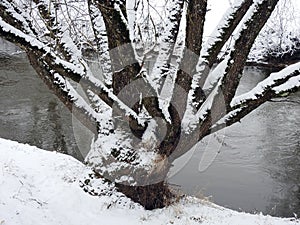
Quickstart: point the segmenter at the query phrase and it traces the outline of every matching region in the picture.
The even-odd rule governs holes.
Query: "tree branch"
[[[110,87],[112,86],[112,64],[109,53],[108,38],[104,22],[100,11],[96,6],[92,4],[92,1],[88,1],[88,7],[91,20],[92,28],[94,33],[97,49],[97,55],[99,55],[99,61],[101,68],[103,72],[104,81],[107,86]]]
[[[158,94],[161,90],[162,86],[162,79],[166,79],[169,74],[170,76],[170,65],[179,31],[180,23],[181,21],[184,2],[183,0],[170,0],[168,6],[167,11],[170,12],[165,22],[164,31],[163,36],[162,34],[162,39],[159,44],[160,49],[151,74],[150,77],[151,81]]]
[[[179,69],[176,76],[174,91],[173,92],[172,103],[177,105],[177,108],[182,109],[182,112],[180,112],[180,116],[182,117],[185,111],[187,104],[190,89],[191,89],[193,77],[196,71],[196,66],[198,62],[202,45],[203,31],[204,27],[204,23],[207,9],[207,0],[191,0],[188,2],[186,18],[187,22],[186,26],[186,30],[185,49],[180,64]],[[183,89],[185,93],[183,93],[178,89]]]
[[[93,5],[99,9],[103,17],[106,29],[108,39],[108,43],[110,54],[110,58],[112,63],[113,77],[113,90],[114,94],[118,95],[122,89],[132,81],[137,75],[141,70],[141,68],[136,58],[134,50],[131,43],[129,31],[127,24],[126,18],[124,16],[124,8],[126,4],[126,1],[119,2],[112,0],[113,1],[101,0],[89,0],[88,2],[90,6]]]
[[[43,56],[42,58],[51,68],[53,70],[65,77],[67,77],[71,79],[77,83],[80,83],[85,89],[89,89],[98,95],[105,103],[111,107],[114,105],[117,109],[118,108],[122,115],[125,115],[131,117],[131,119],[136,120],[140,124],[144,124],[142,122],[134,111],[128,107],[116,96],[103,84],[92,76],[88,76],[91,72],[85,68],[81,65],[75,65],[69,62],[65,61],[61,59],[52,52],[51,53],[51,49],[36,39],[32,37],[27,35],[8,24],[3,21],[0,16],[0,36],[11,42],[16,44],[22,48],[27,52],[32,51],[37,55]]]
[[[220,52],[223,47],[232,35],[234,31],[242,20],[245,15],[250,8],[253,3],[253,0],[244,0],[242,1],[236,1],[233,6],[230,7],[224,15],[220,22],[213,33],[209,38],[204,45],[202,56],[205,60],[205,61],[209,68],[215,63]],[[203,86],[203,81],[202,84]]]
[[[41,60],[41,55],[37,55],[36,51],[28,51],[27,55],[31,64],[35,69],[40,78],[42,79],[49,89],[53,91],[55,94],[61,101],[78,120],[88,129],[95,134],[98,134],[100,128],[100,123],[92,109],[86,106],[78,104],[78,99],[70,93],[68,88],[65,83],[63,83],[56,79],[55,74],[51,73],[49,69],[47,64]]]
[[[265,0],[260,3],[254,4],[253,12],[250,11],[249,19],[245,23],[245,27],[240,31],[239,38],[236,40],[233,48],[234,50],[230,52],[230,57],[228,60],[227,67],[225,71],[225,76],[223,77],[221,89],[224,96],[225,104],[229,111],[230,103],[236,92],[237,87],[239,83],[241,75],[247,59],[248,55],[255,40],[258,35],[270,16],[273,11],[279,0],[275,0],[269,1],[270,0]]]
[[[263,81],[259,83],[250,91],[240,96],[234,98],[231,104],[231,111],[221,118],[218,117],[218,114],[214,115],[215,112],[207,109],[203,115],[204,120],[195,123],[196,128],[189,133],[182,133],[181,140],[184,140],[178,144],[176,151],[170,157],[171,162],[183,155],[188,151],[196,144],[205,137],[235,123],[239,121],[244,117],[264,103],[275,97],[279,97],[283,94],[286,95],[300,90],[300,62],[287,67],[277,73],[273,73]],[[191,120],[197,120],[197,118],[191,118]]]
[[[207,99],[201,106],[197,113],[197,119],[201,124],[210,123],[208,119],[212,114],[214,118],[213,123],[224,116],[227,112],[231,111],[230,103],[236,92],[237,87],[239,83],[242,71],[245,65],[247,57],[256,38],[262,28],[267,21],[278,1],[278,0],[271,1],[267,0],[265,0],[254,3],[249,10],[243,23],[241,29],[238,33],[232,50],[226,58],[225,68],[217,85],[209,95]]]

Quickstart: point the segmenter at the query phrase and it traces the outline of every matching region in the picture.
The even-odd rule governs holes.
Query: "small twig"
[[[269,102],[280,103],[291,103],[300,104],[300,101],[290,100],[286,99],[278,100],[274,100],[270,99]]]

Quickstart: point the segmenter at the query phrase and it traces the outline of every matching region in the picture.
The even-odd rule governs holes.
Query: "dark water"
[[[60,101],[49,91],[47,87],[37,75],[30,65],[26,57],[22,54],[8,55],[17,50],[15,48],[0,40],[0,130],[0,137],[34,145],[43,149],[56,151],[73,155],[78,159],[83,159],[78,150],[76,142],[73,133],[72,120],[71,115]]]
[[[210,196],[213,202],[234,209],[250,212],[260,212],[273,215],[291,217],[295,211],[300,216],[300,102],[300,93],[289,97],[290,102],[280,103],[267,103],[244,119],[240,123],[226,129],[224,142],[222,143],[217,156],[210,167],[203,172],[199,172],[199,163],[204,149],[199,145],[187,164],[176,174],[170,178],[169,182],[180,186],[183,191],[190,194]],[[47,88],[37,76],[25,57],[21,55],[7,56],[17,50],[13,47],[0,42],[0,137],[34,145],[49,150],[55,150],[72,155],[81,160],[83,155],[79,152],[76,140],[74,136],[71,114]],[[243,84],[239,92],[243,92],[251,88],[266,76],[264,72],[255,68],[248,68],[245,72]]]

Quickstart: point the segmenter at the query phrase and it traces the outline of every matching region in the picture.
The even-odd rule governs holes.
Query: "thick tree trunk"
[[[162,208],[168,205],[171,201],[171,200],[174,196],[174,195],[169,188],[167,184],[163,181],[161,181],[161,182],[149,185],[143,186],[130,186],[119,184],[115,184],[118,188],[118,190],[134,201],[142,205],[145,209],[150,210],[158,208]]]
[[[176,195],[171,189],[168,185],[166,181],[166,175],[169,169],[162,169],[159,174],[155,175],[151,174],[147,177],[144,177],[145,181],[144,184],[136,185],[132,185],[125,183],[127,182],[119,183],[115,182],[99,173],[96,169],[86,179],[81,182],[80,186],[88,193],[94,196],[99,196],[109,194],[111,193],[107,189],[99,192],[97,184],[99,182],[90,182],[93,180],[102,179],[101,183],[106,182],[110,184],[114,187],[120,192],[133,201],[140,204],[142,206],[147,210],[150,210],[158,208],[162,208],[171,204]],[[157,179],[157,182],[151,182],[151,176],[160,176],[161,179]]]

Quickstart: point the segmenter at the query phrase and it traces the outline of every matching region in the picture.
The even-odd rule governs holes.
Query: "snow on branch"
[[[255,87],[250,91],[234,98],[231,103],[231,111],[229,112],[221,119],[212,126],[211,131],[214,132],[241,120],[245,116],[254,110],[267,101],[271,100],[273,98],[278,97],[285,96],[300,89],[300,62],[294,64],[287,67],[279,72],[273,73],[267,78],[261,82]]]
[[[57,6],[56,8],[51,1],[45,0],[33,0],[34,4],[35,3],[39,13],[39,15],[43,22],[47,30],[47,31],[51,38],[55,38],[59,29],[59,28],[57,25],[58,19],[56,15]]]
[[[193,81],[193,86],[191,96],[196,96],[197,90],[198,89],[203,87],[209,75],[210,70],[215,62],[222,49],[225,44],[233,34],[234,31],[242,20],[252,4],[253,4],[253,0],[236,0],[228,9],[213,32],[209,37],[204,44],[201,52],[201,56],[197,68],[197,72]]]
[[[94,1],[88,1],[88,3],[91,21],[94,34],[97,48],[99,56],[99,62],[102,69],[105,84],[109,86],[113,85],[112,84],[112,70],[110,57],[109,52],[108,39],[105,25],[100,10],[93,4],[91,3]]]
[[[238,25],[242,20],[245,14],[249,9],[254,0],[236,0],[226,12],[214,31],[206,41],[203,45],[201,52],[201,56],[199,59],[198,64],[196,68],[196,72],[193,76],[192,84],[189,92],[189,96],[187,105],[188,113],[191,114],[193,110],[198,110],[203,102],[204,97],[203,94],[203,90],[205,82],[209,79],[210,81],[215,78],[216,73],[210,73],[211,69],[222,49],[225,44],[229,39]],[[214,78],[208,78],[213,74]],[[222,68],[226,69],[226,66]],[[222,75],[218,75],[218,79],[219,77]],[[220,72],[220,70],[217,71]]]
[[[206,42],[204,43],[203,48],[201,54],[202,58],[205,59],[210,68],[217,58],[217,57],[221,50],[224,45],[232,35],[233,32],[242,20],[244,16],[249,9],[252,4],[253,4],[253,0],[236,0],[227,10],[217,26]]]
[[[91,104],[88,104],[88,103],[78,92],[71,84],[70,82],[57,73],[53,74],[54,79],[53,83],[59,85],[62,90],[67,96],[70,102],[71,100],[72,102],[72,111],[79,120],[82,115],[78,115],[77,116],[76,111],[80,111],[84,115],[87,117],[92,119],[97,124],[93,124],[98,133],[100,133],[100,131],[103,135],[104,133],[108,134],[113,127],[112,128],[111,117],[111,109],[106,106],[107,105],[101,103],[97,104],[97,110],[94,109]],[[98,99],[94,99],[94,102],[99,101],[101,100],[95,96],[92,92],[90,95]]]
[[[33,52],[29,52],[27,55],[32,65],[39,69],[37,73],[44,82],[48,87],[49,89],[53,91],[56,95],[62,102],[75,116],[82,124],[95,134],[97,134],[100,127],[100,121],[98,116],[92,109],[80,96],[72,87],[69,82],[53,70],[47,70],[48,66],[47,63],[39,59],[41,55],[37,53]]]
[[[27,34],[31,35],[35,35],[36,34],[32,31],[31,26],[28,22],[28,20],[27,20],[29,17],[25,10],[19,9],[14,3],[16,2],[10,2],[6,0],[4,0],[0,2],[0,14],[3,18],[4,13],[8,14],[11,18],[14,18],[16,22],[14,24],[16,27],[21,28],[22,26],[23,31]],[[14,20],[10,20],[11,22]]]
[[[195,73],[197,64],[199,60],[200,52],[202,47],[204,23],[207,9],[207,1],[203,0],[199,1],[192,0],[187,3],[186,22],[186,27],[185,32],[186,34],[184,47],[185,47],[182,58],[181,57],[180,68],[176,75],[176,85],[174,90],[173,101],[178,103],[180,108],[186,109],[187,113],[192,113],[194,107],[190,107],[192,100],[199,101],[202,96],[201,94],[196,96],[192,90],[196,82],[194,82],[198,77]],[[186,94],[184,96],[180,95],[175,95],[180,91],[178,90],[183,88]],[[182,99],[181,101],[176,98]]]
[[[47,29],[46,33],[47,32],[51,38],[54,45],[53,47],[53,51],[58,50],[61,52],[65,59],[74,64],[78,64],[82,63],[82,55],[80,50],[75,43],[72,38],[68,23],[64,23],[58,17],[58,13],[62,14],[62,9],[60,9],[51,3],[52,2],[35,0],[34,1],[37,5],[38,11],[45,24],[45,29]]]
[[[159,90],[160,92],[162,78],[166,78],[170,72],[169,69],[170,69],[171,59],[175,46],[179,30],[182,14],[184,4],[184,0],[172,0],[168,2],[167,9],[169,13],[164,23],[164,29],[159,46],[160,49],[152,71],[149,78],[151,83],[154,87],[158,94]]]
[[[119,94],[119,92],[137,76],[141,70],[141,68],[139,64],[130,38],[130,34],[129,29],[126,18],[126,13],[124,10],[123,2],[110,1],[90,0],[89,2],[90,6],[92,4],[99,9],[103,18],[106,30],[110,57],[112,68],[113,75],[112,82],[113,90],[115,94]]]
[[[282,92],[288,91],[291,89],[295,88],[299,84],[297,80],[297,75],[299,75],[300,71],[300,61],[299,63],[293,64],[278,72],[270,74],[270,76],[256,85],[252,90],[246,93],[236,97],[232,100],[231,105],[232,108],[235,109],[240,107],[246,103],[250,101],[255,100],[264,96],[266,92],[271,91],[271,90],[275,91],[275,94],[279,94]]]
[[[256,0],[247,13],[239,31],[237,32],[234,44],[227,60],[227,68],[224,70],[226,71],[222,79],[222,83],[221,87],[224,97],[225,105],[229,108],[230,103],[235,94],[240,81],[241,75],[250,51],[255,41],[261,30],[270,17],[272,12],[276,6],[279,0],[275,0],[271,1],[267,0]]]
[[[238,32],[235,35],[234,39],[235,39],[230,52],[226,57],[218,69],[216,70],[223,73],[217,76],[217,81],[216,85],[209,94],[206,100],[196,114],[196,121],[200,121],[200,123],[204,123],[213,115],[215,121],[216,121],[226,115],[226,111],[230,111],[230,103],[236,92],[237,87],[238,87],[242,72],[252,45],[260,31],[270,16],[278,1],[258,0],[251,5],[243,19]]]
[[[10,25],[4,21],[0,17],[0,35],[9,41],[17,44],[28,52],[34,51],[38,53],[42,56],[41,59],[45,61],[54,70],[65,77],[71,78],[72,80],[85,86],[86,88],[91,90],[99,96],[106,104],[110,106],[114,105],[119,108],[121,112],[127,116],[131,116],[135,120],[137,120],[139,124],[143,124],[135,112],[127,106],[116,96],[100,81],[93,76],[91,76],[91,72],[81,64],[73,64],[60,58],[52,52],[50,47],[47,46],[35,38],[26,34]]]
[[[182,145],[182,150],[175,154],[175,158],[179,157],[189,150],[190,148],[204,137],[220,130],[239,121],[264,103],[278,97],[286,96],[289,94],[300,90],[300,62],[299,62],[285,68],[279,72],[273,73],[263,81],[259,83],[250,91],[234,98],[231,103],[231,109],[227,113],[224,105],[222,108],[222,102],[219,101],[219,105],[218,108],[213,108],[213,104],[218,94],[217,86],[204,103],[196,116],[192,117],[191,116],[188,124],[183,124],[183,131],[188,137],[190,141]],[[221,110],[219,113],[217,109]]]

